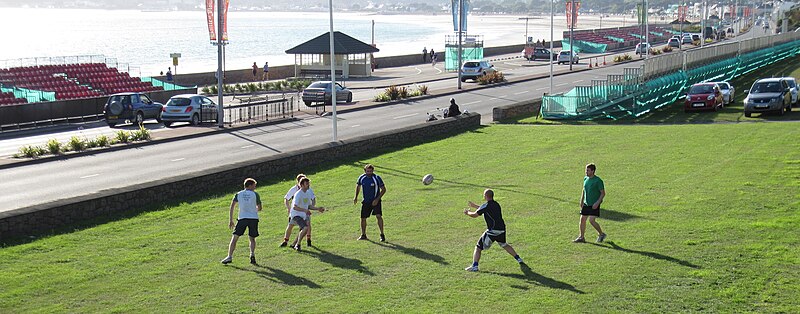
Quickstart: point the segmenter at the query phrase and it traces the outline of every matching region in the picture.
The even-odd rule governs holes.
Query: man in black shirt
[[[487,202],[480,206],[470,201],[468,203],[470,207],[477,209],[476,211],[469,211],[469,208],[464,210],[464,214],[474,218],[483,215],[487,225],[487,229],[479,239],[475,248],[473,256],[473,264],[464,270],[475,272],[479,270],[478,266],[482,250],[487,249],[491,246],[493,242],[497,242],[502,247],[511,255],[512,255],[519,264],[525,264],[515,251],[512,246],[506,243],[505,224],[503,219],[500,204],[493,200],[494,192],[490,189],[485,189],[483,196]]]

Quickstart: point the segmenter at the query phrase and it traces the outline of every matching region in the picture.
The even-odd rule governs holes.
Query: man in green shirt
[[[595,175],[596,167],[592,162],[586,166],[585,173],[586,175],[583,184],[583,190],[580,203],[581,208],[580,215],[581,215],[579,224],[580,234],[573,242],[580,243],[586,242],[584,236],[587,217],[591,224],[597,231],[599,235],[596,241],[599,243],[604,241],[606,237],[596,219],[600,214],[600,206],[606,194],[603,181]]]

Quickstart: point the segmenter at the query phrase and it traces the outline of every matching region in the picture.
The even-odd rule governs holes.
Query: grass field
[[[800,232],[800,123],[731,123],[727,124],[589,126],[494,125],[448,139],[373,156],[364,156],[325,167],[290,170],[284,177],[260,178],[258,190],[264,201],[257,252],[259,267],[247,263],[247,239],[241,239],[232,265],[221,265],[230,236],[227,226],[227,207],[237,187],[230,187],[205,199],[187,200],[60,234],[6,245],[0,249],[0,312],[396,312],[463,312],[494,311],[520,313],[543,312],[796,312],[800,306]],[[295,171],[309,174],[319,202],[330,211],[314,215],[314,247],[298,253],[278,246],[287,219],[281,201]],[[498,246],[484,252],[480,273],[465,273],[475,242],[486,226],[482,218],[472,219],[461,214],[468,199],[478,202],[485,187],[493,188],[504,212],[510,242],[531,267],[522,268]],[[365,162],[374,163],[389,188],[384,203],[388,243],[358,241],[358,208],[352,204],[355,180]],[[595,161],[608,193],[600,222],[609,236],[604,244],[570,242],[577,234],[578,204],[585,163]],[[437,180],[428,187],[419,182],[424,173],[433,173]],[[375,221],[370,218],[368,235],[377,240]]]
[[[716,112],[711,111],[686,113],[683,111],[684,99],[680,99],[673,104],[643,115],[635,119],[623,119],[615,121],[609,120],[587,121],[569,121],[547,120],[534,117],[524,117],[512,119],[504,122],[510,123],[533,124],[570,124],[575,125],[598,124],[674,124],[723,122],[727,123],[744,122],[787,121],[795,121],[800,120],[800,107],[782,116],[775,114],[763,114],[755,113],[749,118],[743,116],[743,101],[746,96],[744,91],[750,88],[755,80],[767,77],[793,76],[800,79],[800,55],[779,62],[730,81],[735,86],[735,98],[733,103]]]

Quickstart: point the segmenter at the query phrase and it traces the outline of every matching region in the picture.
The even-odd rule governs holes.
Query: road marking
[[[171,160],[171,162],[175,162],[185,160],[185,158],[177,158],[179,159],[175,159]]]
[[[471,102],[462,104],[463,105],[468,105],[482,102],[480,101],[473,101],[475,102]]]
[[[400,119],[409,117],[417,115],[419,113],[411,113],[413,114],[409,114],[395,117],[392,119]]]
[[[98,174],[91,174],[93,175],[89,175],[80,177],[80,179],[85,179],[95,177],[100,175]]]
[[[416,67],[413,69],[417,70],[417,75],[421,74],[422,72],[422,70],[420,68]]]
[[[312,135],[309,133],[310,134],[305,134],[301,136],[303,137],[307,137]]]
[[[569,84],[570,83],[564,83],[555,85],[556,86],[561,86]]]
[[[499,99],[507,97],[509,95],[501,95],[503,96],[499,96],[493,99]]]
[[[585,81],[583,80],[578,80],[576,81],[575,82],[575,83]]]
[[[544,87],[536,89],[537,91],[542,90],[548,89],[550,87]]]
[[[247,148],[254,147],[254,145],[249,145],[241,147],[241,149],[246,149]]]
[[[355,128],[361,126],[358,124],[351,126],[351,128]]]
[[[521,91],[523,92],[513,93],[516,95],[525,94],[523,93],[527,93],[530,91]]]

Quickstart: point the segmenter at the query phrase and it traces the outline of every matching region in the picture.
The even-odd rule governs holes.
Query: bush
[[[400,90],[397,86],[393,85],[391,85],[385,90],[385,94],[389,97],[390,100],[398,100],[400,97]]]
[[[58,140],[54,139],[49,139],[46,145],[47,149],[47,151],[51,154],[56,155],[62,153],[62,146],[60,142]]]
[[[133,141],[142,141],[149,140],[151,139],[151,135],[149,130],[147,129],[142,125],[140,125],[138,130],[130,132],[130,140]]]
[[[25,157],[34,158],[45,154],[46,152],[44,148],[36,146],[32,146],[28,145],[20,148],[20,154]]]
[[[421,95],[427,95],[428,93],[428,87],[425,85],[420,85],[418,89]]]
[[[706,38],[705,41],[706,44],[711,43],[714,41],[710,38]]]
[[[409,97],[409,92],[407,88],[405,87],[401,87],[400,89],[399,96],[404,99]]]
[[[213,94],[217,94],[218,90],[216,85],[213,85],[209,87],[210,93]]]
[[[202,93],[205,94],[210,94],[210,90],[208,86],[204,86],[201,90]]]
[[[663,48],[662,49],[663,52],[672,52],[673,50],[674,49],[670,46],[668,45]]]
[[[253,83],[249,83],[248,85],[247,83],[247,90],[251,93],[255,93],[257,89],[256,86],[257,85]]]
[[[79,138],[76,136],[72,136],[69,141],[68,144],[68,148],[69,146],[72,151],[82,151],[86,149],[87,144],[84,140]]]
[[[385,93],[381,93],[375,96],[375,101],[380,102],[386,102],[391,100],[389,95],[388,95]]]
[[[115,134],[115,139],[116,143],[127,143],[130,141],[130,137],[129,133],[123,130],[118,130]]]
[[[497,71],[490,73],[485,74],[487,75],[480,76],[477,80],[479,84],[484,85],[488,84],[504,82],[505,80],[503,73],[498,71]]]
[[[95,140],[97,147],[104,147],[109,146],[110,142],[110,139],[105,135],[99,135]]]

